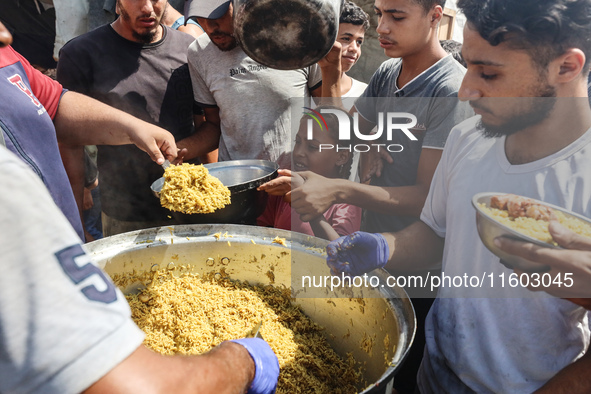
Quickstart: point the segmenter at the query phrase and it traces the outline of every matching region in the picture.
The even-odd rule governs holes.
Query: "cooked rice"
[[[170,210],[180,212],[187,214],[206,213],[211,213],[230,204],[230,190],[222,184],[220,180],[210,175],[206,167],[202,165],[196,165],[186,163],[176,166],[169,166],[164,173],[165,182],[160,193],[160,197],[161,205]]]
[[[115,275],[113,279],[121,288],[138,280],[149,285],[139,294],[127,296],[132,312],[133,319],[146,334],[145,345],[159,353],[167,355],[180,354],[187,355],[204,353],[223,341],[244,337],[259,321],[263,321],[260,332],[278,357],[281,370],[276,393],[356,393],[361,382],[362,374],[352,355],[348,353],[345,360],[341,359],[328,344],[323,334],[323,329],[304,315],[300,308],[292,303],[289,288],[270,286],[256,286],[228,279],[224,272],[202,276],[186,273],[176,278],[171,272],[157,271],[137,276]]]
[[[516,218],[510,217],[508,211],[495,208],[489,208],[483,203],[478,204],[484,212],[499,222],[523,234],[544,242],[556,245],[556,243],[553,239],[548,230],[549,222],[526,217],[518,217]],[[555,209],[554,212],[558,220],[562,225],[579,234],[591,238],[591,225],[582,221],[577,218],[565,215],[564,213]]]

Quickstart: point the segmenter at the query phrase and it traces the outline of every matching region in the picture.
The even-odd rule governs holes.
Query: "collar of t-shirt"
[[[401,59],[395,76],[395,86],[396,90],[394,93],[395,97],[412,96],[415,91],[421,92],[425,90],[423,85],[431,79],[432,75],[442,68],[448,65],[449,61],[453,59],[452,55],[449,54],[438,61],[415,77],[401,88],[398,87],[397,82],[402,66],[402,61]]]

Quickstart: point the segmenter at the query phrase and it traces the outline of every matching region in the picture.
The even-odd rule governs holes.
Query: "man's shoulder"
[[[20,62],[21,60],[17,54],[17,52],[10,46],[5,46],[7,47],[0,48],[0,68],[6,67],[13,64]]]
[[[196,39],[194,37],[188,34],[171,28],[163,25],[163,27],[166,31],[166,41],[171,42],[177,42],[183,45],[186,45],[187,49]],[[207,34],[202,34],[205,35]]]
[[[75,50],[86,49],[95,45],[105,45],[101,42],[108,40],[111,34],[111,29],[110,25],[104,25],[98,27],[95,29],[81,35],[73,38],[67,42],[61,50],[63,52],[67,52],[71,50]]]
[[[402,60],[399,58],[392,58],[384,61],[378,68],[374,74],[374,76],[378,76],[382,77],[387,76],[398,73],[400,68],[402,64]]]
[[[431,85],[434,92],[434,96],[456,96],[461,84],[466,71],[467,70],[450,55],[448,55],[432,66],[431,70],[426,76],[426,80],[430,86]]]
[[[191,50],[195,51],[196,50],[202,51],[203,50],[210,50],[217,49],[207,34],[204,33],[195,39],[193,43],[190,46]],[[218,52],[223,53],[223,52],[218,50]]]
[[[401,63],[401,59],[393,58],[385,61],[381,64],[371,77],[369,85],[369,92],[375,96],[388,95],[397,89],[396,86],[396,80],[400,71]]]
[[[217,58],[224,55],[224,52],[218,50],[212,42],[207,34],[203,34],[198,37],[189,45],[188,50],[188,55],[189,61],[195,62],[200,59],[203,59],[204,55],[208,58],[207,63],[211,63],[211,58],[213,57]]]
[[[480,116],[472,116],[453,127],[446,142],[446,146],[452,146],[456,149],[460,149],[467,147],[474,146],[474,144],[481,145],[487,141],[494,142],[494,139],[486,139],[478,127]]]
[[[209,38],[206,34],[202,34],[189,45],[187,56],[189,62],[195,67],[203,69],[219,69],[225,65],[230,65],[234,67],[240,64],[249,58],[240,46],[228,51],[220,51],[217,47]]]

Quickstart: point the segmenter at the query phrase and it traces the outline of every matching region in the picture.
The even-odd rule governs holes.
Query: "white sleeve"
[[[446,230],[446,212],[448,193],[448,172],[450,169],[454,148],[458,142],[456,137],[458,134],[454,128],[450,133],[444,148],[442,155],[432,179],[428,195],[421,213],[420,218],[427,225],[440,237],[445,238]]]
[[[40,179],[22,161],[0,146],[0,181],[2,188],[0,195],[0,246],[2,253],[0,261],[0,393],[73,393],[83,391],[130,355],[143,342],[143,334],[131,320],[129,307],[124,297],[105,274],[86,255],[76,233],[53,201]]]
[[[318,84],[322,82],[322,76],[321,69],[318,65],[317,63],[316,63],[308,67],[309,73],[308,82],[307,84],[309,89],[313,89],[313,88],[317,87]]]

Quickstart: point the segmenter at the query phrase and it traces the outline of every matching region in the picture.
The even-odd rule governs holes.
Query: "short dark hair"
[[[564,53],[568,48],[577,48],[583,51],[586,57],[584,71],[588,71],[591,52],[591,0],[458,0],[458,7],[465,15],[470,26],[492,45],[495,46],[505,42],[513,48],[527,51],[536,65],[545,70],[550,62]]]
[[[359,6],[353,2],[349,1],[346,1],[343,6],[343,8],[340,17],[339,23],[347,23],[355,25],[363,26],[364,30],[367,31],[370,25],[369,18],[368,14]]]
[[[439,5],[443,8],[444,8],[446,1],[447,0],[410,0],[413,2],[419,5],[424,9],[425,13],[428,13],[434,6]]]

